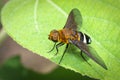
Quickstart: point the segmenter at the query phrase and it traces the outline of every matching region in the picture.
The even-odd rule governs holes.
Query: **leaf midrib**
[[[37,11],[39,0],[37,0],[35,1],[34,10],[34,21],[36,32],[40,32],[39,27],[38,29],[38,24],[37,15]]]

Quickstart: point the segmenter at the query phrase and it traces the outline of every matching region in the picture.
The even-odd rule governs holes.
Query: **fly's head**
[[[58,42],[59,36],[59,32],[56,30],[52,30],[49,35],[48,39],[52,40],[54,42]]]

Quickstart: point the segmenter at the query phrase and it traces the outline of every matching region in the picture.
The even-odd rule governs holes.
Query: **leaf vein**
[[[47,0],[48,4],[49,3],[55,8],[59,11],[66,17],[69,15],[61,8],[57,5],[51,0]]]
[[[36,0],[35,2],[34,9],[34,20],[35,28],[37,32],[40,32],[38,25],[37,16],[37,9],[39,1],[40,0]]]

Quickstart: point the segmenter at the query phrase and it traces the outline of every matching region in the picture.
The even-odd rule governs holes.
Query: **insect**
[[[78,9],[74,8],[74,10],[73,8],[69,14],[67,21],[64,27],[62,28],[64,29],[58,30],[52,30],[49,35],[48,39],[53,41],[55,43],[53,47],[49,52],[50,52],[55,48],[56,48],[56,52],[57,51],[55,55],[59,54],[58,53],[58,48],[65,44],[66,44],[66,47],[59,62],[59,64],[60,64],[66,52],[66,49],[67,51],[69,45],[72,44],[74,45],[81,50],[81,56],[83,57],[84,61],[85,59],[82,54],[83,53],[84,53],[94,61],[105,69],[107,70],[107,68],[104,62],[97,54],[95,50],[91,47],[88,45],[91,43],[91,39],[88,35],[77,30],[77,28],[81,26],[82,24],[82,17],[80,11]]]

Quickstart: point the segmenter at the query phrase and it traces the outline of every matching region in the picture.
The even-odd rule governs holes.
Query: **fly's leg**
[[[53,47],[48,53],[54,50],[54,49],[56,45],[56,41]]]
[[[59,64],[60,64],[68,48],[69,44],[67,44],[63,54],[59,62]]]
[[[80,53],[82,57],[91,67],[91,63],[90,65],[82,54],[82,49]]]
[[[65,44],[61,42],[56,45],[56,49],[57,51],[55,55],[59,54],[58,53],[58,48],[63,45]]]

